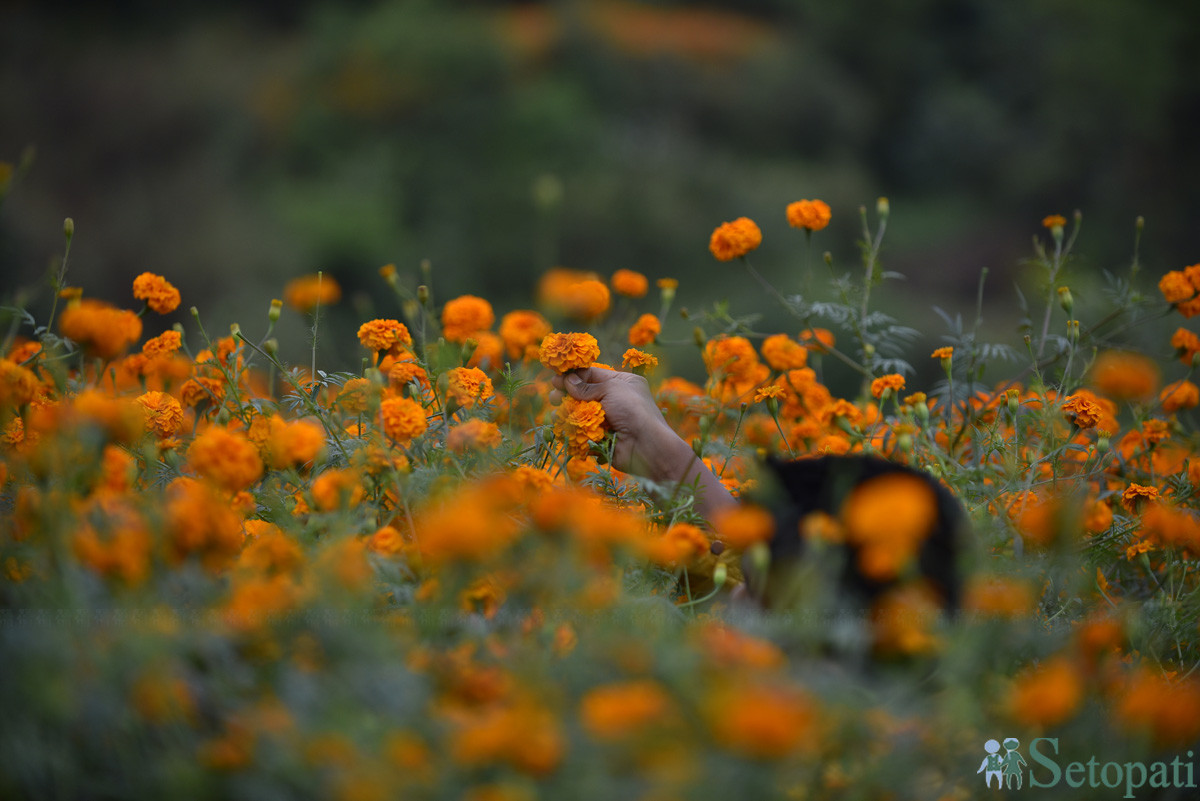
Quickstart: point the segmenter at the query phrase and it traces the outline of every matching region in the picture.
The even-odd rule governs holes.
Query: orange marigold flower
[[[560,373],[591,366],[600,355],[600,348],[594,336],[585,332],[556,333],[548,334],[543,340],[540,348],[539,357],[543,365]]]
[[[207,569],[219,569],[227,566],[243,545],[245,537],[241,519],[228,502],[215,488],[195,479],[180,478],[171,482],[167,489],[166,513],[167,529],[171,535],[169,555],[176,563],[191,555],[198,555]]]
[[[427,421],[424,407],[416,401],[405,397],[384,399],[380,405],[380,412],[384,433],[399,445],[406,446],[426,431]]]
[[[1137,513],[1149,502],[1155,501],[1160,496],[1156,487],[1132,483],[1122,492],[1122,506],[1131,513]]]
[[[756,403],[762,402],[774,398],[778,398],[785,394],[784,387],[778,384],[771,384],[766,386],[758,388],[755,392],[754,401]]]
[[[1191,365],[1195,354],[1200,352],[1200,337],[1189,330],[1184,328],[1178,328],[1173,335],[1170,342],[1180,360],[1186,364]]]
[[[931,358],[940,359],[948,359],[952,358],[954,349],[952,346],[946,346],[935,349],[931,354]]]
[[[718,261],[727,261],[744,256],[758,247],[762,240],[762,234],[757,224],[747,217],[742,217],[730,222],[725,222],[712,232],[709,249]]]
[[[510,479],[504,478],[465,486],[434,502],[417,513],[414,523],[416,534],[415,541],[423,559],[435,564],[453,561],[483,561],[501,552],[521,533],[521,525],[512,513],[512,506],[516,499]]]
[[[663,533],[649,535],[642,544],[641,550],[648,559],[656,564],[671,568],[689,564],[693,559],[709,552],[710,546],[709,538],[697,526],[687,523],[674,523]]]
[[[1170,438],[1170,430],[1167,421],[1155,418],[1144,420],[1141,428],[1142,438],[1149,444],[1153,445],[1158,444]]]
[[[898,393],[904,389],[905,385],[905,380],[903,376],[899,374],[888,374],[875,379],[871,382],[871,393],[874,398],[878,399],[882,398],[885,392],[890,391]]]
[[[415,381],[423,389],[430,389],[430,384],[427,372],[420,364],[410,359],[401,359],[393,362],[387,371],[389,386],[394,389],[399,390],[405,389]]]
[[[310,486],[310,491],[315,507],[321,511],[331,511],[352,508],[360,503],[365,494],[357,471],[347,468],[327,469],[314,479]]]
[[[1066,219],[1064,216],[1055,214],[1046,216],[1042,221],[1042,224],[1046,229],[1061,228],[1066,225]]]
[[[480,332],[490,330],[495,320],[493,309],[488,300],[472,295],[464,295],[447,302],[442,311],[442,320],[443,334],[448,341],[462,344]]]
[[[1160,376],[1158,367],[1152,360],[1142,355],[1124,351],[1105,351],[1097,357],[1092,367],[1090,378],[1093,388],[1102,395],[1117,400],[1143,400],[1153,397],[1158,387]]]
[[[879,476],[859,484],[851,493],[841,510],[841,518],[847,542],[856,547],[858,568],[869,578],[882,581],[896,578],[915,557],[923,542],[932,529],[938,514],[936,497],[927,483],[916,476],[905,473],[893,473]]]
[[[1036,668],[1024,671],[1017,678],[1008,699],[1010,713],[1016,721],[1026,726],[1047,728],[1059,725],[1075,715],[1083,701],[1083,687],[1079,668],[1065,657],[1057,656],[1046,661]]]
[[[560,300],[563,312],[568,316],[583,320],[593,320],[600,317],[609,309],[611,298],[608,286],[599,280],[589,278],[571,284],[566,287]]]
[[[775,527],[774,519],[771,514],[761,507],[753,504],[745,503],[723,509],[714,516],[713,527],[718,538],[728,546],[739,549],[743,549],[760,542],[766,542],[773,536]]]
[[[658,366],[659,361],[656,357],[635,348],[630,348],[624,352],[622,366],[627,369],[652,369]]]
[[[1190,300],[1196,294],[1196,290],[1183,271],[1169,271],[1158,281],[1158,287],[1167,303],[1176,304]]]
[[[1168,384],[1158,396],[1164,412],[1171,413],[1184,409],[1192,408],[1200,404],[1200,387],[1185,379]]]
[[[317,307],[335,304],[341,299],[341,287],[331,276],[321,273],[302,276],[288,282],[283,289],[283,299],[291,307],[301,313],[308,313]]]
[[[366,349],[376,353],[390,351],[398,346],[409,348],[414,344],[409,331],[405,325],[394,319],[376,319],[362,324],[357,333],[359,341]]]
[[[813,328],[800,332],[799,339],[801,344],[808,349],[818,352],[826,352],[835,345],[836,340],[834,334],[827,329],[821,328]]]
[[[1175,681],[1163,675],[1159,668],[1143,667],[1135,671],[1117,701],[1117,718],[1124,726],[1151,734],[1157,746],[1180,746],[1192,742],[1200,733],[1200,683],[1193,679]]]
[[[1062,407],[1062,411],[1067,418],[1081,429],[1094,428],[1101,419],[1103,412],[1098,404],[1086,396],[1079,394],[1073,394],[1067,398]]]
[[[550,323],[539,312],[528,310],[516,310],[506,314],[500,322],[499,334],[509,358],[516,359],[531,360],[537,356],[539,346],[544,338],[552,329]]]
[[[591,442],[599,442],[605,436],[605,417],[602,405],[599,401],[580,401],[567,396],[559,407],[559,429],[570,453],[577,457],[586,457],[590,452]]]
[[[594,688],[583,696],[580,703],[580,718],[584,728],[595,738],[605,740],[613,740],[638,734],[661,722],[670,712],[673,706],[670,697],[660,684],[650,679],[638,679]]]
[[[648,280],[646,276],[638,272],[623,268],[618,270],[610,277],[610,283],[614,292],[632,298],[641,298],[648,292]]]
[[[644,347],[654,342],[661,332],[661,324],[658,318],[654,314],[644,313],[638,319],[630,328],[628,334],[629,344],[635,347]]]
[[[489,377],[480,368],[470,367],[458,367],[447,371],[447,391],[450,398],[460,406],[473,409],[477,402],[486,400],[492,397],[494,393],[493,385]]]
[[[1033,588],[1027,581],[998,575],[984,576],[974,576],[965,589],[963,605],[966,610],[988,616],[1017,617],[1031,614],[1035,609],[1037,598]]]
[[[339,390],[335,399],[335,403],[348,413],[355,414],[365,412],[370,408],[372,400],[379,396],[381,388],[369,379],[364,377],[356,377],[346,381]]]
[[[299,420],[288,422],[278,415],[273,415],[269,418],[257,417],[250,427],[249,437],[259,447],[265,461],[272,469],[283,469],[291,467],[301,467],[311,464],[325,451],[326,437],[324,426],[314,420]]]
[[[41,383],[33,372],[8,359],[0,359],[0,406],[21,406],[30,402],[37,396],[41,388]]]
[[[1111,506],[1107,502],[1097,499],[1092,499],[1085,505],[1084,516],[1084,529],[1091,534],[1101,534],[1109,529],[1113,521],[1113,514]]]
[[[142,353],[149,358],[159,358],[171,356],[180,349],[182,342],[182,335],[179,331],[170,330],[148,340],[143,344]]]
[[[172,396],[166,393],[158,391],[151,391],[139,396],[136,400],[139,405],[147,411],[146,424],[148,429],[152,431],[160,438],[166,438],[175,434],[183,424],[183,410],[181,404]]]
[[[188,463],[197,473],[217,485],[233,493],[247,488],[261,477],[264,465],[255,444],[243,435],[218,426],[211,426],[196,437],[187,451]]]
[[[927,585],[908,583],[889,591],[872,606],[871,619],[875,649],[882,654],[911,655],[924,654],[938,650],[942,642],[933,630],[941,608],[936,596]]]
[[[133,295],[137,299],[146,301],[148,307],[159,314],[167,314],[173,311],[179,306],[181,299],[178,289],[161,276],[149,272],[145,272],[136,277],[133,283]]]
[[[112,359],[121,354],[133,343],[140,339],[142,332],[142,321],[135,313],[95,300],[85,299],[68,305],[60,317],[59,323],[61,334],[82,346],[89,354],[104,359]]]
[[[367,547],[373,552],[387,556],[394,556],[402,553],[405,548],[405,540],[399,530],[389,525],[385,525],[374,532],[367,542]]]
[[[803,692],[789,685],[770,683],[747,683],[743,686],[718,691],[711,696],[707,715],[714,740],[721,746],[744,756],[756,759],[778,759],[799,751],[812,751],[817,745],[819,715],[816,704]]]
[[[457,452],[463,452],[469,450],[480,450],[498,447],[502,442],[502,435],[498,426],[494,423],[477,418],[472,418],[451,428],[446,437],[446,445],[448,449]]]
[[[785,334],[775,334],[766,338],[761,347],[762,357],[772,369],[782,372],[805,367],[807,362],[807,349],[803,346]]]
[[[805,199],[790,203],[786,209],[786,217],[790,226],[815,231],[823,229],[829,224],[831,217],[831,210],[826,202],[819,200],[809,200]]]
[[[182,404],[190,408],[202,403],[209,403],[218,404],[224,399],[224,382],[219,379],[200,376],[187,380],[180,388],[180,397]]]

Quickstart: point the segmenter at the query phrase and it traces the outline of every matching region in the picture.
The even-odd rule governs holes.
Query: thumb
[[[570,395],[577,400],[597,400],[604,395],[601,383],[588,383],[578,372],[572,372],[564,375],[564,385]]]

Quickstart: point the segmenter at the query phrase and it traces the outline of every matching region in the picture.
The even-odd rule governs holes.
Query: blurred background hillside
[[[329,323],[349,330],[367,315],[395,316],[399,310],[376,271],[389,262],[415,283],[420,260],[430,259],[440,300],[468,292],[491,298],[500,313],[530,304],[537,275],[556,264],[608,275],[622,267],[681,280],[679,302],[694,309],[729,296],[736,312],[773,311],[736,266],[719,264],[707,252],[708,235],[718,223],[746,214],[761,223],[766,239],[754,262],[786,291],[794,291],[805,238],[783,220],[787,202],[820,197],[833,206],[833,225],[814,236],[814,253],[831,250],[840,268],[855,268],[859,208],[886,194],[893,209],[884,262],[910,279],[886,295],[906,323],[929,320],[932,303],[970,309],[981,266],[990,267],[989,298],[1012,307],[1017,266],[1045,214],[1084,211],[1081,270],[1118,269],[1129,263],[1136,215],[1147,218],[1143,261],[1152,275],[1200,260],[1200,4],[1190,0],[839,0],[459,2],[292,0],[78,3],[8,0],[0,9],[0,160],[18,164],[31,146],[35,155],[0,207],[0,298],[11,303],[17,287],[46,287],[47,266],[61,250],[61,219],[71,215],[78,226],[68,281],[93,295],[130,305],[129,281],[145,269],[166,275],[218,333],[232,320],[259,331],[269,302],[292,277],[324,269],[345,288]],[[303,360],[305,320],[289,312],[279,338]],[[358,359],[352,334],[331,336],[328,359],[353,365]],[[769,316],[766,330],[791,330],[793,324]]]

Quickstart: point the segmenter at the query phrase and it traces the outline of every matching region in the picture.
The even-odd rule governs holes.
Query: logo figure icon
[[[976,773],[984,773],[985,786],[991,788],[994,777],[997,789],[1013,787],[1014,779],[1017,790],[1023,786],[1023,768],[1027,763],[1017,749],[1020,744],[1018,739],[1010,737],[1002,741],[1006,753],[1000,754],[1001,743],[994,739],[989,739],[983,746],[987,753]]]
[[[998,790],[1003,787],[1002,770],[1004,763],[1003,757],[998,753],[1000,749],[1000,743],[994,739],[990,739],[985,743],[984,748],[987,754],[976,773],[984,773],[985,785],[990,788],[994,776]]]

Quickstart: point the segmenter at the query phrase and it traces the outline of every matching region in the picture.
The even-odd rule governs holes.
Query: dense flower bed
[[[1191,367],[1200,339],[1181,326],[1168,347],[1116,350],[1112,326],[1149,307],[1193,316],[1200,296],[1200,264],[1166,273],[1154,298],[1139,296],[1134,279],[1114,279],[1114,312],[1079,321],[1065,276],[1078,222],[1049,216],[1032,261],[1043,270],[1041,318],[1024,341],[1024,369],[998,385],[982,384],[983,366],[1017,354],[959,326],[932,355],[945,379],[914,388],[904,326],[869,307],[889,208],[864,217],[861,279],[833,271],[836,302],[783,294],[746,260],[765,234],[745,217],[713,231],[713,256],[735,261],[797,320],[790,333],[760,332],[722,306],[684,323],[671,313],[678,282],[621,269],[610,278],[557,268],[541,280],[537,307],[497,315],[487,299],[467,295],[442,303],[386,266],[380,277],[396,294],[397,319],[365,320],[357,333],[369,366],[357,375],[284,366],[272,336],[284,303],[273,301],[260,336],[236,327],[225,337],[155,324],[181,302],[169,280],[146,272],[132,281],[141,312],[110,307],[63,286],[49,322],[17,318],[0,363],[0,703],[0,789],[6,797],[417,798],[969,798],[979,792],[988,740],[1056,738],[1062,761],[1168,762],[1200,737],[1195,551],[1200,549]],[[903,521],[922,514],[905,481],[856,497],[840,516],[807,516],[795,533],[811,543],[797,597],[768,613],[730,600],[744,557],[761,560],[764,524],[754,500],[760,457],[869,452],[928,470],[957,495],[974,523],[962,556],[963,607],[945,615],[915,571]],[[596,364],[647,376],[671,424],[746,505],[712,526],[695,513],[692,487],[659,485],[614,471],[603,408],[593,401],[550,402],[551,375]],[[868,610],[852,606],[835,588],[849,538],[865,573],[895,582]],[[663,337],[694,341],[708,380],[694,384],[659,368]],[[298,279],[282,293],[298,313],[316,314],[341,294],[329,275]],[[831,216],[821,201],[798,201],[785,216],[810,242]],[[836,398],[821,377],[834,360],[862,376],[858,394]],[[1040,763],[1025,778],[1050,781]]]

